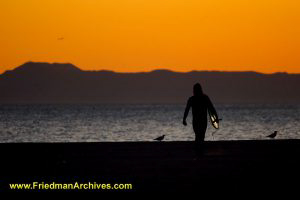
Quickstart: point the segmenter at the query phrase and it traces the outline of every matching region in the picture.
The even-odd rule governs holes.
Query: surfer
[[[195,133],[195,147],[196,155],[199,156],[203,155],[204,142],[205,134],[207,127],[207,113],[214,116],[215,120],[214,123],[219,123],[219,119],[218,118],[217,113],[211,101],[207,95],[203,93],[202,86],[198,83],[196,83],[193,88],[193,93],[194,95],[188,99],[184,114],[183,121],[183,125],[187,125],[186,119],[188,115],[190,109],[192,106],[192,111],[193,119],[192,121],[193,125],[193,129]]]

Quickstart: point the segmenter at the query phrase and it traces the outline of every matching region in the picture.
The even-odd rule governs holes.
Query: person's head
[[[193,87],[193,92],[195,96],[198,96],[203,95],[202,87],[201,87],[200,83],[196,83]]]

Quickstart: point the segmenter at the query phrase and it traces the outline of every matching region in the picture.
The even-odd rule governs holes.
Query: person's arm
[[[187,102],[187,103],[184,114],[183,121],[183,125],[187,126],[185,125],[187,125],[186,119],[188,115],[191,105],[190,98]]]
[[[213,111],[216,115],[217,117],[217,121],[219,119],[218,116],[217,112],[214,106],[213,105],[213,104],[208,96],[207,95],[208,109],[209,109]]]

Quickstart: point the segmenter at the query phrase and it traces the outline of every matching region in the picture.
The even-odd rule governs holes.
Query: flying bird
[[[273,131],[275,132],[267,136],[268,137],[274,139],[277,135],[278,132],[277,131]]]
[[[164,139],[165,135],[163,135],[159,137],[154,139],[154,140],[158,141],[162,141]]]

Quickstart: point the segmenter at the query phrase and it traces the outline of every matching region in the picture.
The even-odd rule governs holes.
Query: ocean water
[[[187,141],[194,140],[194,135],[191,123],[191,111],[188,120],[188,126],[182,126],[182,119],[185,105],[0,105],[0,143],[15,142],[90,142],[113,141],[153,141],[153,139],[164,134],[166,134],[165,141]],[[240,105],[216,105],[217,110],[219,115],[222,119],[219,130],[215,130],[209,123],[205,140],[257,140],[266,139],[267,135],[278,130],[278,139],[300,139],[300,105]]]

